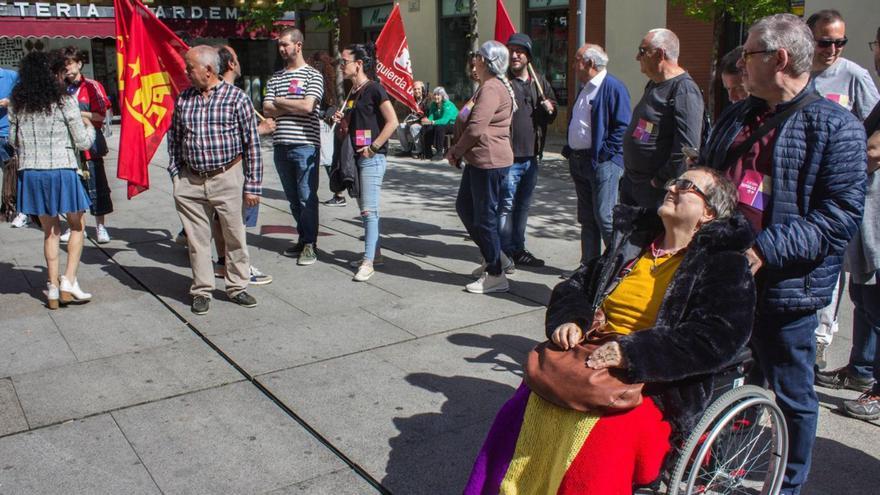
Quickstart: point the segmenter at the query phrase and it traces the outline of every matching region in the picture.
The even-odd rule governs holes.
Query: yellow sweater
[[[684,250],[672,255],[655,258],[649,249],[636,263],[631,271],[619,284],[606,299],[602,305],[608,322],[607,330],[625,334],[649,328],[654,325],[661,304],[667,288],[683,258]]]

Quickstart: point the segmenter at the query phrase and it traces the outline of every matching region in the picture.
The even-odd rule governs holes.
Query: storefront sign
[[[530,9],[542,8],[555,7],[568,7],[569,3],[569,0],[529,0],[528,5]]]
[[[99,6],[92,3],[86,4],[27,2],[0,2],[0,17],[68,18],[114,18],[114,10],[113,6]],[[213,6],[209,7],[193,6],[158,6],[154,8],[148,7],[159,19],[181,19],[198,20],[202,19],[215,20],[236,20],[240,17],[237,7],[225,7]]]
[[[392,10],[393,6],[390,4],[381,6],[369,7],[361,9],[362,18],[361,19],[362,28],[380,27],[384,26]]]

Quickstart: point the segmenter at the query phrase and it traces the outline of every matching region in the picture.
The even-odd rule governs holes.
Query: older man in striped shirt
[[[193,85],[178,96],[168,137],[169,164],[168,169],[173,181],[175,203],[189,242],[189,253],[193,274],[193,283],[190,290],[193,300],[191,310],[196,314],[207,314],[214,285],[214,274],[211,253],[211,218],[215,211],[219,215],[223,238],[226,242],[226,291],[233,302],[245,307],[254,307],[258,303],[247,291],[249,276],[249,258],[242,215],[243,205],[254,206],[260,202],[263,169],[255,114],[250,100],[242,90],[220,79],[220,61],[216,48],[200,45],[189,50],[185,57],[188,76]]]

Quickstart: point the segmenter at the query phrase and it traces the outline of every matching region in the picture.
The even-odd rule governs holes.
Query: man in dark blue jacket
[[[609,245],[613,229],[612,222],[612,210],[618,199],[619,182],[623,172],[623,136],[631,118],[630,97],[624,84],[605,70],[609,58],[599,45],[585,44],[577,51],[575,59],[578,78],[584,84],[571,108],[567,133],[567,143],[563,149],[563,155],[569,159],[570,172],[575,184],[578,201],[577,210],[578,221],[581,225],[581,266],[600,254],[600,240]]]
[[[746,252],[757,281],[758,303],[752,343],[763,371],[786,418],[790,438],[788,462],[781,494],[798,494],[809,472],[818,419],[818,401],[813,386],[814,375],[816,311],[830,303],[845,247],[859,227],[865,196],[866,166],[865,131],[857,119],[840,106],[820,97],[810,79],[813,50],[813,35],[801,19],[788,13],[764,18],[751,27],[739,64],[750,96],[723,112],[702,155],[703,162],[726,172],[739,190],[740,207],[757,233],[755,245]],[[783,115],[778,125],[773,117]]]

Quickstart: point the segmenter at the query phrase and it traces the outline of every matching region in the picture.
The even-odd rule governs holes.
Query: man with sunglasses
[[[762,19],[750,28],[739,65],[750,97],[731,106],[720,116],[700,161],[727,174],[738,188],[739,206],[757,233],[754,246],[745,252],[755,277],[759,297],[751,342],[761,369],[784,414],[790,438],[788,460],[781,494],[797,495],[808,477],[818,421],[818,399],[814,389],[815,331],[818,324],[816,312],[831,302],[845,247],[858,229],[865,197],[866,139],[863,125],[849,112],[819,95],[810,79],[814,42],[811,31],[799,17],[789,14],[779,14]]]
[[[807,21],[815,41],[815,50],[813,58],[812,75],[817,91],[826,98],[839,104],[851,112],[861,121],[865,120],[880,98],[878,91],[868,71],[857,64],[841,56],[847,42],[845,21],[837,10],[827,9],[812,14]],[[830,304],[818,312],[819,324],[816,330],[817,347],[816,362],[817,369],[822,370],[826,365],[826,350],[831,345],[834,335],[838,330],[838,321],[839,299],[845,285],[845,277],[842,272],[837,289]],[[860,385],[853,383],[860,390],[870,387],[869,383]],[[818,376],[816,380],[821,380],[823,376]]]

